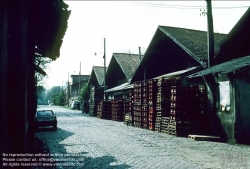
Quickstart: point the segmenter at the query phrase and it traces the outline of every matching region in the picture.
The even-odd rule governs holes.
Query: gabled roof
[[[226,74],[231,72],[236,71],[240,69],[245,67],[249,67],[250,65],[250,56],[245,56],[247,57],[244,57],[228,61],[221,64],[219,64],[215,66],[213,66],[201,71],[189,76],[189,78],[198,77],[210,74],[218,73],[222,74]]]
[[[179,28],[167,26],[158,26],[154,35],[148,47],[141,62],[132,79],[132,83],[134,81],[140,80],[146,69],[146,78],[152,78],[164,74],[174,72],[196,66],[204,65],[204,64],[207,59],[207,31],[194,30],[183,28]],[[215,33],[214,36],[215,47],[215,51],[219,50],[219,46],[221,41],[223,41],[225,34],[221,34]],[[149,68],[153,66],[153,69]]]
[[[100,86],[103,85],[104,79],[104,67],[97,66],[93,66],[93,70],[96,76],[98,83]]]
[[[136,54],[117,53],[113,53],[113,59],[114,57],[121,68],[127,79],[128,79],[132,78],[135,72],[138,67],[139,63],[140,63],[140,56]],[[142,59],[144,57],[142,56],[141,56]]]
[[[170,38],[192,57],[199,62],[202,60],[207,60],[208,53],[207,44],[207,33],[206,31],[194,30],[184,28],[180,28],[165,26],[159,26],[158,29],[164,33]],[[226,34],[214,33],[214,53],[216,53],[219,51],[221,42],[224,40]]]
[[[245,56],[250,55],[250,8],[248,8],[244,14],[227,35],[224,40],[220,47],[220,50],[216,55],[215,59],[216,63],[222,63],[229,60],[234,59]]]
[[[88,87],[89,85],[98,86],[102,86],[104,81],[104,67],[100,66],[93,66],[92,69],[90,77],[88,83]]]

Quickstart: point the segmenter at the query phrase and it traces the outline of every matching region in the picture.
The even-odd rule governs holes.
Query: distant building
[[[103,86],[104,80],[104,67],[97,66],[93,66],[90,77],[88,84],[89,96],[88,105],[89,103],[89,115],[94,116],[98,115],[97,114],[97,106],[101,99],[102,100],[104,96],[104,90]]]
[[[69,83],[70,87],[70,98],[69,100],[71,101],[69,101],[71,105],[71,102],[78,99],[78,94],[79,96],[80,91],[84,84],[88,83],[90,76],[91,75],[72,75],[70,76],[71,78]]]

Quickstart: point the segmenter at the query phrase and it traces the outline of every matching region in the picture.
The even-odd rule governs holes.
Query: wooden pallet
[[[161,132],[161,129],[156,127],[155,126],[155,130],[153,131],[160,132]]]
[[[142,128],[142,126],[137,124],[133,124],[133,127]]]
[[[157,117],[167,117],[171,114],[169,112],[165,111],[158,111],[156,114]]]
[[[169,117],[163,117],[161,118],[162,122],[168,123],[170,119]]]
[[[168,129],[164,128],[160,130],[162,131],[161,132],[169,134],[168,133]]]
[[[168,124],[162,123],[161,122],[161,127],[164,128],[168,128]]]
[[[161,117],[156,117],[156,122],[160,122],[159,123],[161,122]]]
[[[201,135],[188,135],[188,139],[189,138],[196,141],[220,141],[220,137],[216,136]]]

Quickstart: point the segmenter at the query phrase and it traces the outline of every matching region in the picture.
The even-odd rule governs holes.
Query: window
[[[220,98],[220,111],[227,112],[230,110],[230,88],[229,81],[224,81],[226,82],[219,82],[219,86]]]
[[[38,111],[37,114],[38,117],[45,116],[53,116],[53,112],[49,110],[47,111]]]

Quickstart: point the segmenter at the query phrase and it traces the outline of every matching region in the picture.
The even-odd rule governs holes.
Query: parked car
[[[38,110],[35,115],[35,127],[37,128],[41,127],[52,126],[54,130],[57,130],[57,121],[56,114],[51,110]]]
[[[80,101],[74,100],[76,101],[73,101],[71,105],[71,109],[75,109],[80,110]]]

